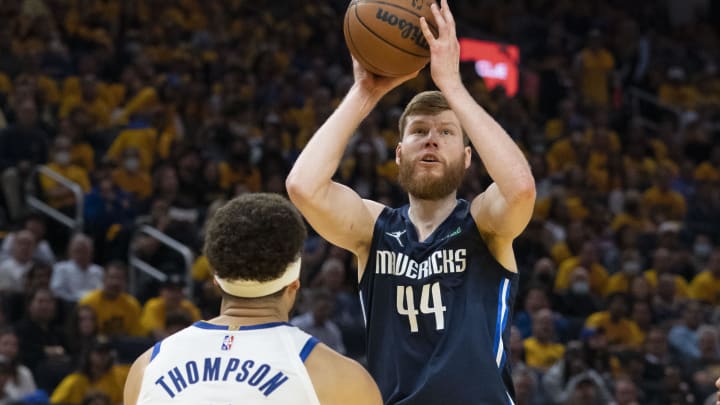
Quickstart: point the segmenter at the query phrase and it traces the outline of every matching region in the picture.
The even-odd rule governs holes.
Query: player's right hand
[[[377,75],[368,71],[352,56],[354,81],[356,86],[364,93],[373,99],[378,100],[386,94],[403,83],[418,76],[419,70],[404,76],[396,77],[389,77]]]

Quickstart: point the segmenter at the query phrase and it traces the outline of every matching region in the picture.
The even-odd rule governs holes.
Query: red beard
[[[398,180],[402,188],[411,195],[419,199],[436,201],[443,198],[456,191],[462,183],[466,170],[463,159],[458,159],[453,163],[448,164],[442,161],[443,169],[443,174],[440,176],[420,174],[417,169],[419,158],[409,162],[400,158]]]

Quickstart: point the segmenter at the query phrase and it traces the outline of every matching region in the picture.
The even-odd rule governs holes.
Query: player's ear
[[[296,292],[301,287],[300,280],[298,279],[294,281],[287,286],[288,291],[292,292]]]
[[[400,165],[400,161],[402,150],[401,152],[402,141],[401,141],[397,144],[396,149],[396,154],[395,161],[396,159],[396,164]]]
[[[470,167],[472,160],[472,151],[471,147],[467,146],[465,146],[465,169],[467,169]]]

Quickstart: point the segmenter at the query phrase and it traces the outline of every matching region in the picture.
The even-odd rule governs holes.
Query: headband
[[[215,279],[220,288],[225,292],[234,296],[246,298],[255,298],[270,295],[280,290],[299,278],[301,265],[301,260],[300,258],[289,264],[283,274],[279,277],[275,279],[267,281],[247,280],[240,279],[230,280],[221,278],[215,275]]]

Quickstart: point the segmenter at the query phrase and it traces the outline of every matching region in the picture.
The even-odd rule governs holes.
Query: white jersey
[[[235,331],[227,327],[203,322],[197,322],[191,326],[168,337],[154,346],[150,361],[145,370],[139,393],[137,405],[156,404],[194,405],[267,404],[297,405],[320,404],[306,368],[304,362],[319,340],[287,323],[279,322],[241,327]]]

